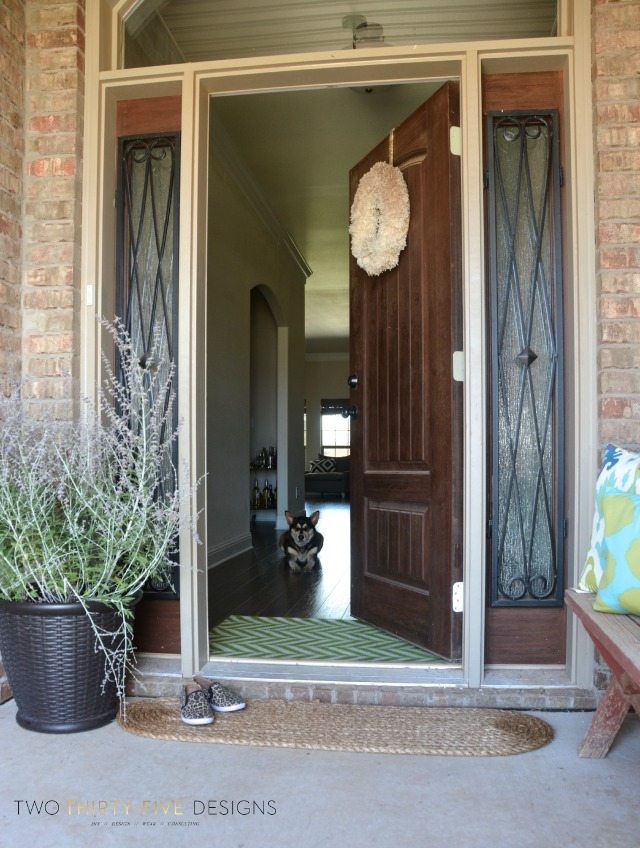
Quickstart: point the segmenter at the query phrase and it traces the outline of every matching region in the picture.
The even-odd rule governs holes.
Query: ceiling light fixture
[[[365,17],[361,15],[347,15],[342,20],[342,26],[347,29],[351,29],[352,35],[352,48],[355,49],[366,47],[379,46],[384,43],[384,33],[382,25],[377,23],[369,23]]]

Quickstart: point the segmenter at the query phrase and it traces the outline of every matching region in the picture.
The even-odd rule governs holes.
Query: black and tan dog
[[[290,512],[285,510],[285,517],[290,529],[281,535],[279,545],[285,554],[290,568],[294,572],[311,571],[317,563],[317,555],[324,544],[324,536],[315,530],[320,515],[320,511],[315,511],[309,517],[304,513],[296,517]]]

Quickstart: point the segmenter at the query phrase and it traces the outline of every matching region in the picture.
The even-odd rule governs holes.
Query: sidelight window
[[[563,322],[560,241],[560,174],[557,111],[492,113],[487,116],[486,135],[488,157],[491,356],[490,536],[491,540],[491,605],[560,605],[562,601],[564,560],[563,435]]]
[[[135,354],[147,368],[157,374],[161,386],[169,376],[171,367],[177,362],[178,295],[177,277],[178,267],[178,191],[179,133],[124,137],[119,140],[119,160],[117,202],[117,240],[116,311],[129,333]],[[175,431],[178,422],[177,399],[173,406],[173,419],[166,428]],[[174,475],[169,462],[163,480],[172,482]],[[177,468],[177,442],[173,441],[173,468]],[[171,378],[173,390],[177,396],[177,380],[174,372]],[[153,585],[152,589],[162,591],[168,589],[168,585]]]

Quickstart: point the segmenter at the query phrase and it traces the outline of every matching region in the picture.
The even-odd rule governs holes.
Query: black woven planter
[[[0,601],[0,652],[18,709],[16,720],[23,728],[46,733],[72,733],[100,727],[112,721],[117,712],[118,701],[115,683],[110,682],[102,689],[106,658],[101,650],[96,651],[96,638],[88,617],[80,604],[55,604]],[[114,610],[101,604],[90,604],[97,624],[103,631],[112,632],[119,626],[119,617]]]

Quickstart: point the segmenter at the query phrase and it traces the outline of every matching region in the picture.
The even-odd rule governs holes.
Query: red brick
[[[640,103],[636,102],[634,103],[610,103],[596,104],[596,115],[598,124],[615,124],[638,123],[640,120]]]
[[[595,85],[594,94],[599,102],[606,101],[632,101],[640,98],[640,80],[634,77],[610,78],[598,77],[595,81]]]
[[[61,289],[40,289],[28,291],[24,294],[23,303],[25,308],[44,310],[54,308],[66,308],[73,309],[75,301],[75,294],[73,289],[67,288]]]
[[[45,335],[40,334],[25,336],[23,339],[22,347],[25,352],[32,353],[60,353],[71,352],[73,349],[73,335],[69,333]]]
[[[28,173],[33,176],[39,177],[60,176],[73,176],[75,173],[76,161],[75,157],[68,157],[66,158],[56,157],[32,160],[29,164],[28,169]]]
[[[600,199],[598,207],[599,216],[601,220],[610,219],[638,219],[640,222],[640,197],[636,198],[628,198]]]
[[[619,53],[625,51],[634,51],[640,48],[640,25],[633,28],[616,30],[604,30],[597,32],[594,40],[596,55],[600,53]]]
[[[73,242],[65,242],[49,244],[37,242],[28,246],[25,254],[26,262],[30,265],[70,265],[73,261],[75,249]]]
[[[610,270],[600,272],[599,276],[601,291],[611,293],[629,293],[640,292],[640,271]]]
[[[35,199],[27,201],[25,210],[27,218],[32,218],[38,221],[52,221],[69,220],[73,219],[76,206],[73,200],[51,200]]]
[[[632,413],[632,406],[631,401],[627,398],[608,397],[600,399],[600,418],[630,418]]]
[[[598,231],[598,237],[601,244],[632,244],[640,241],[640,222],[637,223],[627,222],[612,223],[600,224]]]
[[[603,320],[600,324],[600,333],[602,342],[616,344],[640,344],[640,321],[627,319],[611,321]]]
[[[629,395],[640,393],[640,372],[633,369],[628,369],[619,371],[611,369],[602,372],[599,379],[600,390],[602,394]]]
[[[629,247],[623,247],[608,249],[601,249],[599,255],[601,268],[640,268],[640,246],[635,248]]]
[[[52,92],[69,91],[73,95],[77,89],[83,85],[83,75],[78,69],[74,68],[28,75],[27,88],[29,92],[39,93],[39,100],[46,110],[51,112],[58,111],[51,105],[45,106],[52,103]],[[37,103],[38,96],[34,94],[33,99],[36,104],[34,108],[39,112],[43,107]]]
[[[606,171],[640,171],[640,150],[625,150],[605,151],[600,152],[598,156],[601,170]]]
[[[75,114],[66,114],[64,115],[41,115],[30,118],[28,125],[28,130],[39,133],[55,133],[72,131],[77,129],[78,119]]]
[[[600,348],[599,357],[599,365],[601,369],[613,368],[618,369],[633,368],[635,369],[640,368],[640,346],[617,346],[613,347]]]
[[[58,2],[51,6],[46,6],[34,9],[27,8],[27,16],[28,24],[30,29],[40,29],[44,30],[53,28],[74,26],[80,24],[84,25],[83,17],[78,3],[72,2]]]
[[[74,270],[73,266],[66,266],[58,267],[54,266],[29,269],[26,274],[27,281],[30,285],[41,286],[50,286],[73,285],[74,281]]]
[[[70,47],[53,50],[45,50],[31,51],[29,58],[29,62],[30,68],[34,70],[38,69],[42,71],[57,70],[68,68],[78,69],[83,68],[84,64],[76,47]]]
[[[61,48],[71,46],[83,45],[83,41],[82,34],[75,28],[52,30],[47,30],[29,33],[27,35],[26,43],[28,48],[42,50],[40,49]]]
[[[600,440],[602,444],[612,442],[622,446],[637,447],[640,443],[640,420],[620,419],[603,419],[600,423]]]
[[[39,136],[31,134],[27,139],[26,149],[28,153],[35,153],[40,155],[71,154],[75,153],[78,147],[78,139],[75,133],[59,133],[54,135]]]
[[[640,196],[640,174],[631,172],[623,174],[611,172],[607,172],[598,174],[597,183],[597,188],[598,198],[624,198]]]
[[[28,359],[25,365],[25,373],[31,376],[41,377],[67,376],[72,374],[72,355],[64,356],[44,356],[32,357]]]

